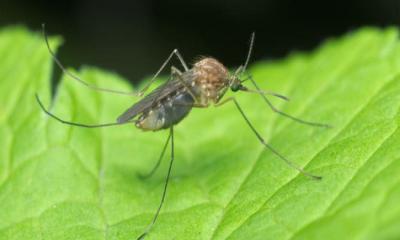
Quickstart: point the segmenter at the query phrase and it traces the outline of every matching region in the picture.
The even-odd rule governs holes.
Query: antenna
[[[255,33],[254,31],[251,35],[249,49],[246,59],[242,72],[244,72],[246,69],[250,60],[251,54],[253,49],[255,37]]]

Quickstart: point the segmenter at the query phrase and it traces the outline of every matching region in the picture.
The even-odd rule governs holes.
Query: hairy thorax
[[[197,62],[196,62],[191,70],[193,75],[192,87],[195,91],[198,98],[197,100],[202,104],[208,105],[211,101],[215,103],[225,91],[228,85],[229,77],[229,73],[225,66],[215,59],[213,58],[204,58]]]

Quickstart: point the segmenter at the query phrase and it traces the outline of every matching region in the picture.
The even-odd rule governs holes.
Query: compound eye
[[[233,84],[232,86],[231,84],[231,89],[233,92],[237,92],[240,88],[240,85],[238,84]]]

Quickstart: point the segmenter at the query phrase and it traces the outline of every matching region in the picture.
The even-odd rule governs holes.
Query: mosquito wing
[[[184,87],[180,80],[176,79],[172,79],[154,90],[144,97],[138,102],[133,105],[117,118],[117,123],[123,123],[128,121],[132,119],[146,110],[152,107],[172,93]]]

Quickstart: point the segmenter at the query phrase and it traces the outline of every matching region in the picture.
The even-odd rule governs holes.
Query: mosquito
[[[288,159],[268,144],[252,124],[235,97],[222,98],[229,89],[233,92],[245,92],[259,94],[272,111],[283,116],[291,119],[298,123],[316,127],[330,128],[330,125],[302,120],[279,110],[271,103],[267,96],[273,96],[285,100],[290,100],[286,97],[270,91],[261,90],[250,73],[246,71],[249,63],[255,40],[255,33],[251,34],[248,52],[244,64],[240,66],[232,73],[219,61],[211,57],[205,57],[195,62],[192,68],[188,67],[178,49],[174,49],[149,82],[138,92],[126,92],[98,87],[83,80],[66,69],[52,50],[49,44],[44,24],[42,26],[44,39],[49,52],[54,61],[66,75],[92,89],[105,92],[142,97],[139,101],[135,103],[119,116],[115,122],[102,124],[86,124],[67,121],[53,114],[45,108],[37,93],[36,99],[41,108],[47,115],[64,124],[87,128],[98,128],[133,123],[137,128],[147,131],[155,131],[169,129],[169,133],[157,163],[144,177],[150,177],[158,168],[169,144],[171,148],[169,165],[159,205],[151,221],[143,232],[137,239],[143,239],[147,236],[154,225],[159,215],[165,199],[174,160],[174,126],[183,120],[193,108],[205,108],[212,106],[219,107],[230,102],[234,104],[246,123],[262,145],[291,167],[300,173],[313,179],[320,180],[322,177],[310,173]],[[144,93],[152,85],[174,56],[178,59],[183,68],[183,72],[172,65],[171,74],[167,81],[143,97]],[[254,88],[248,88],[242,84],[249,80]]]

